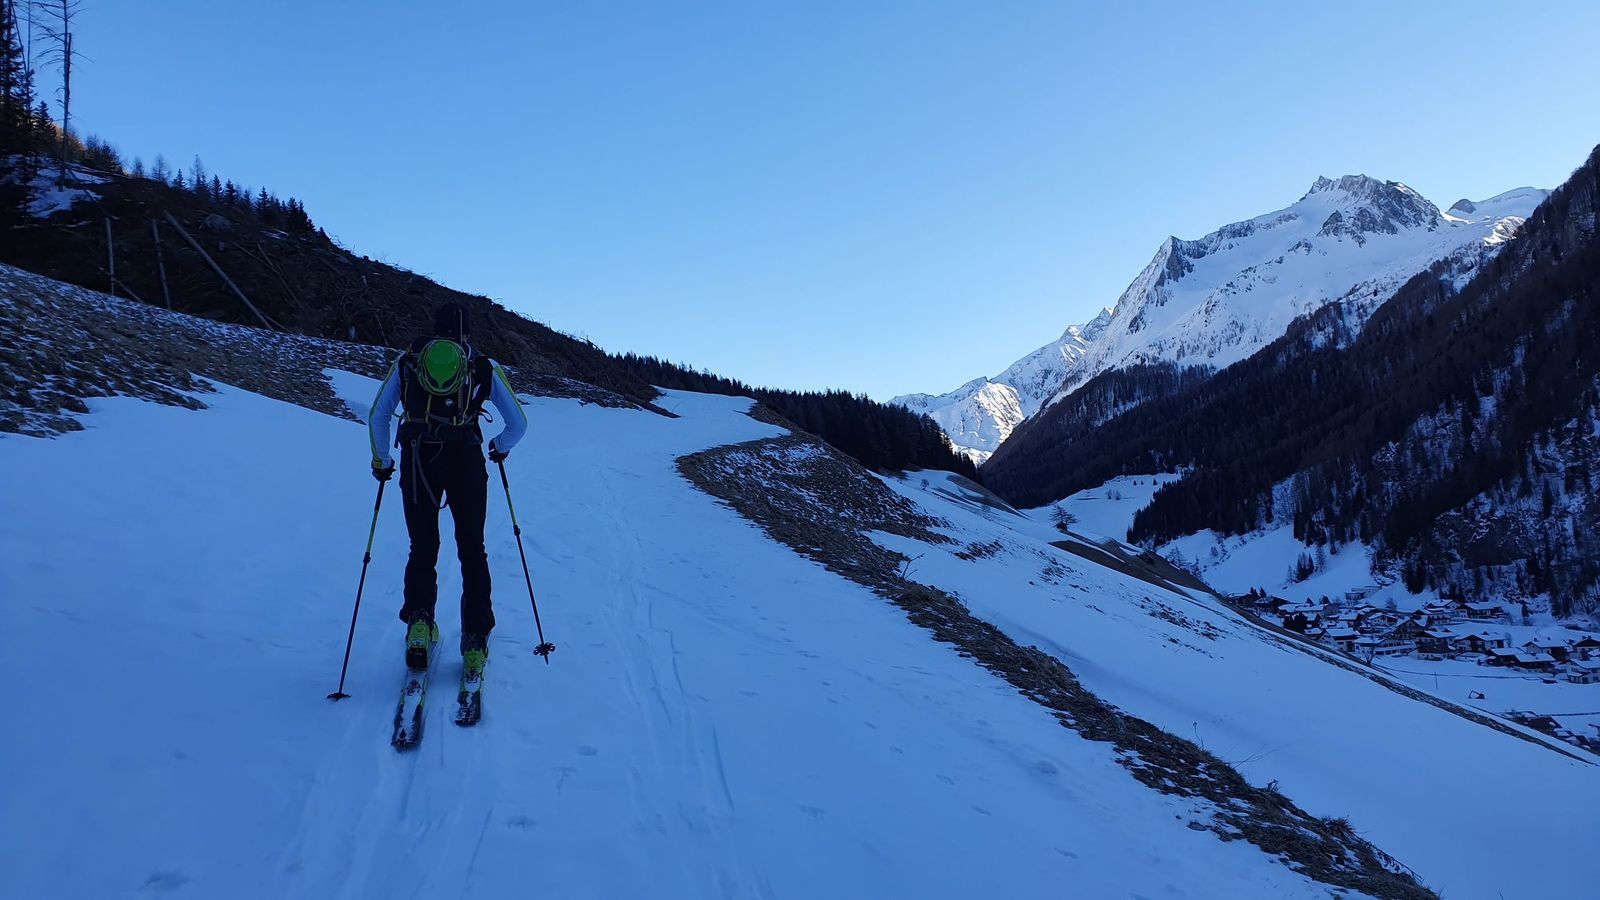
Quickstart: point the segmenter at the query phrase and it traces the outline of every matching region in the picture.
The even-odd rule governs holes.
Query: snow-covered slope
[[[1027,416],[1023,409],[1023,400],[1015,388],[1008,384],[979,378],[946,395],[915,394],[898,397],[893,400],[913,411],[933,417],[957,449],[980,465],[992,452]]]
[[[86,430],[54,439],[0,436],[0,465],[7,473],[7,514],[0,518],[0,594],[10,600],[0,640],[0,675],[14,687],[0,769],[11,774],[0,814],[0,855],[8,897],[131,897],[164,892],[201,897],[918,897],[1043,896],[1068,883],[1083,895],[1326,897],[1326,891],[1249,845],[1187,828],[1186,801],[1152,792],[1125,773],[1108,747],[1068,733],[1038,706],[914,627],[882,599],[775,544],[677,475],[673,461],[686,451],[778,433],[744,415],[747,399],[672,393],[661,402],[682,418],[530,397],[533,433],[508,463],[548,637],[559,645],[548,667],[531,653],[535,632],[503,503],[491,505],[488,528],[498,616],[482,725],[459,731],[448,720],[454,665],[443,663],[423,744],[405,756],[387,746],[400,665],[399,585],[407,540],[393,495],[383,509],[344,702],[331,704],[373,494],[361,425],[224,386],[198,411],[121,398],[91,401]],[[458,581],[445,548],[440,617],[452,642]],[[336,372],[340,393],[359,406],[376,383]]]
[[[1236,765],[1254,784],[1272,784],[1317,815],[1349,816],[1356,830],[1416,869],[1424,882],[1447,898],[1535,897],[1569,892],[1600,878],[1600,858],[1588,847],[1600,829],[1600,809],[1586,799],[1600,791],[1600,768],[1591,756],[1530,733],[1528,741],[1482,724],[1421,700],[1432,690],[1397,693],[1383,676],[1304,644],[1273,641],[1213,597],[1095,575],[1096,568],[1055,555],[1049,543],[1063,537],[1039,517],[991,514],[953,499],[938,473],[885,481],[924,510],[945,519],[954,544],[936,544],[879,534],[879,542],[915,559],[913,576],[956,592],[971,610],[1023,643],[1037,646],[1063,661],[1097,694],[1176,734],[1191,738]],[[1508,709],[1506,694],[1492,692],[1492,698],[1473,705],[1499,713]],[[1467,694],[1451,688],[1448,699],[1459,702]],[[1545,798],[1533,811],[1527,798]]]
[[[381,512],[344,702],[325,700],[336,681],[373,494],[363,425],[332,414],[365,406],[376,389],[373,379],[315,364],[342,355],[332,345],[195,319],[10,272],[0,303],[7,344],[54,350],[27,393],[7,382],[1,427],[55,434],[66,412],[83,428],[52,437],[0,434],[7,506],[0,520],[0,596],[9,600],[0,640],[0,676],[14,686],[0,768],[11,775],[0,812],[0,859],[7,897],[129,897],[168,893],[201,897],[732,897],[1039,896],[1067,884],[1086,896],[1175,896],[1198,887],[1226,896],[1324,897],[1328,889],[1246,841],[1225,841],[1196,823],[1196,802],[1141,784],[1111,745],[1065,728],[1050,711],[929,635],[883,598],[776,543],[686,480],[676,465],[686,453],[781,433],[748,415],[749,399],[669,392],[661,401],[677,418],[575,398],[525,396],[533,431],[508,463],[547,635],[559,648],[548,666],[530,652],[536,637],[505,506],[490,504],[487,533],[498,608],[482,725],[466,731],[448,723],[453,664],[441,663],[423,745],[404,755],[387,745],[400,673],[399,591],[407,539],[392,489]],[[240,361],[280,366],[270,386],[320,411],[221,383],[212,367]],[[453,642],[458,578],[446,546],[440,572],[445,649]],[[82,315],[47,321],[14,315],[25,291]],[[215,390],[170,366],[175,359],[211,376]],[[142,396],[95,397],[108,386]],[[214,355],[187,333],[207,333]]]
[[[407,542],[392,492],[381,515],[344,703],[323,699],[334,686],[373,495],[361,423],[221,384],[210,394],[183,383],[197,409],[122,396],[61,403],[85,428],[53,438],[0,435],[8,507],[0,522],[0,596],[12,599],[0,637],[0,675],[15,687],[0,769],[13,774],[0,815],[0,858],[8,896],[127,897],[166,892],[205,897],[698,897],[1073,896],[1328,897],[1330,886],[1239,832],[1220,836],[1205,795],[1186,785],[1145,780],[1161,759],[1139,759],[944,643],[882,596],[776,541],[684,478],[686,454],[779,435],[743,399],[669,392],[659,403],[678,417],[566,398],[526,396],[533,432],[508,463],[547,635],[559,648],[548,666],[531,653],[535,636],[505,507],[491,504],[487,529],[498,616],[482,725],[464,732],[447,721],[454,666],[443,663],[424,742],[413,754],[387,746],[400,663],[399,584]],[[1257,633],[1213,603],[1048,544],[1057,535],[945,472],[885,482],[934,517],[951,544],[879,535],[911,551],[911,578],[950,590],[1019,645],[1037,644],[1123,711],[1109,726],[1141,733],[1178,758],[1182,734],[1222,757],[1202,770],[1169,769],[1226,783],[1236,768],[1276,800],[1352,821],[1321,830],[1366,835],[1453,897],[1544,895],[1600,878],[1586,842],[1600,825],[1592,804],[1544,802],[1531,817],[1527,798],[1587,798],[1600,790],[1600,769],[1542,738],[1462,718]],[[145,339],[188,318],[63,288],[54,303],[91,303],[109,341]],[[212,323],[219,345],[255,338],[289,377],[322,383],[312,360],[324,346]],[[331,396],[359,410],[376,388],[373,379],[330,368]],[[440,613],[450,647],[459,580],[445,548]],[[80,352],[63,397],[94,383],[95,360]],[[21,326],[18,343],[87,340]],[[185,357],[205,375],[206,354]]]
[[[1226,226],[1195,241],[1169,237],[1109,311],[1019,361],[989,383],[1013,388],[1024,419],[1105,370],[1139,363],[1166,362],[1188,366],[1222,367],[1245,358],[1285,332],[1292,319],[1346,296],[1365,301],[1351,307],[1364,316],[1408,278],[1437,260],[1462,251],[1494,252],[1549,192],[1524,187],[1481,201],[1458,201],[1447,214],[1405,185],[1355,174],[1338,179],[1318,178],[1302,198],[1284,209]],[[913,395],[895,400],[935,416],[958,445],[990,453],[1016,425],[1013,416],[999,417],[970,388],[980,380],[943,396]]]

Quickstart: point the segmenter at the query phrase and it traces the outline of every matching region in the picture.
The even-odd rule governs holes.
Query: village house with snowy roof
[[[1464,611],[1467,618],[1477,621],[1491,621],[1502,620],[1509,621],[1509,614],[1502,604],[1490,602],[1473,602],[1464,605]]]
[[[1530,655],[1548,655],[1558,662],[1566,661],[1570,653],[1570,644],[1565,640],[1557,637],[1541,636],[1525,642],[1521,648]]]
[[[1346,653],[1354,653],[1356,641],[1361,637],[1360,632],[1353,628],[1343,625],[1335,625],[1327,629],[1322,636],[1322,641],[1332,647]]]
[[[1600,683],[1600,660],[1574,660],[1568,663],[1566,671],[1566,677],[1569,682],[1580,684],[1595,684]]]

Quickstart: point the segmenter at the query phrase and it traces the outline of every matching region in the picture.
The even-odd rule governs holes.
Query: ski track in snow
[[[1247,844],[1189,829],[1186,801],[1149,792],[1116,763],[1107,745],[1085,742],[998,679],[928,637],[888,603],[780,546],[677,475],[673,461],[685,452],[777,433],[742,414],[749,400],[671,392],[661,401],[682,419],[546,399],[529,401],[532,430],[508,464],[552,657],[540,661],[509,520],[495,484],[486,527],[498,615],[479,726],[453,726],[459,582],[448,527],[442,527],[438,650],[421,746],[399,754],[387,744],[402,673],[398,600],[407,542],[396,490],[387,491],[346,687],[352,698],[331,704],[374,493],[360,426],[222,385],[199,412],[122,398],[92,400],[84,431],[49,440],[0,435],[9,514],[0,519],[0,589],[11,619],[0,633],[0,673],[15,690],[0,768],[12,776],[0,815],[0,858],[8,896],[310,898],[1046,896],[1125,897],[1326,897],[1328,892]],[[358,409],[375,390],[373,381],[339,373],[335,387]]]

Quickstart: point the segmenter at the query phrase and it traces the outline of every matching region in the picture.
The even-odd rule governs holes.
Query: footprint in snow
[[[598,755],[598,750],[592,746],[586,745],[581,745],[576,749],[579,755],[592,757]]]

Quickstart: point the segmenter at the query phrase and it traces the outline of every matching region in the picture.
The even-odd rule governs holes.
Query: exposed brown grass
[[[78,417],[88,411],[87,398],[121,395],[192,408],[205,406],[200,396],[211,391],[207,378],[340,417],[355,418],[323,374],[323,368],[334,368],[378,378],[385,373],[394,352],[385,348],[277,333],[255,328],[224,324],[100,294],[0,265],[0,332],[7,336],[0,348],[0,432],[46,435],[81,429]],[[509,371],[516,389],[532,395],[571,397],[604,405],[635,406],[630,401],[592,386],[546,374]]]

